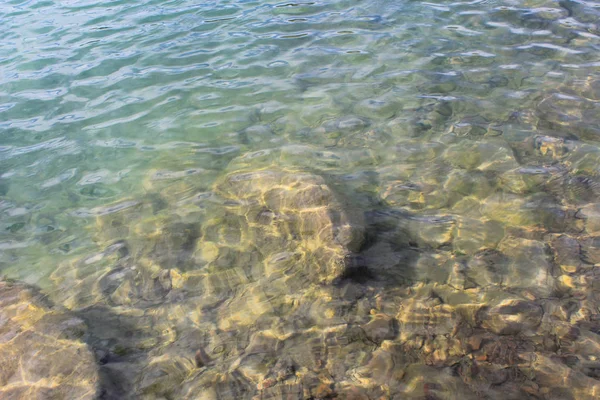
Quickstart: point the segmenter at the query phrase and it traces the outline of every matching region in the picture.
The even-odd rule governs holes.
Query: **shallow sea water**
[[[1,286],[0,393],[7,398],[196,399],[594,399],[600,398],[600,257],[600,2],[590,0],[360,1],[39,1],[3,1],[0,11],[0,274],[21,284]],[[78,378],[57,366],[57,353],[65,364],[80,365]],[[45,338],[16,343],[15,332],[31,332]]]

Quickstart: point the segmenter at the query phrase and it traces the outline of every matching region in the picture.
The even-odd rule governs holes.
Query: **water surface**
[[[39,1],[4,1],[0,9],[0,273],[39,287],[56,305],[85,320],[89,332],[82,338],[95,353],[101,380],[97,396],[108,399],[382,398],[405,399],[591,399],[600,397],[600,295],[597,285],[600,241],[600,2],[579,0],[363,1]]]

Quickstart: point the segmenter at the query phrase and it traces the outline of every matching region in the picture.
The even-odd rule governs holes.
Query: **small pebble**
[[[473,336],[469,338],[468,343],[472,350],[474,350],[474,351],[479,349],[482,341],[482,338],[479,336]]]
[[[272,378],[269,378],[264,380],[256,386],[258,390],[263,390],[274,386],[278,383],[277,382],[276,380]]]

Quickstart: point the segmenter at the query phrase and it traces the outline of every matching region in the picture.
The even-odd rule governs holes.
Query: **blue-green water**
[[[600,258],[600,2],[579,0],[400,1],[311,1],[294,3],[258,1],[5,1],[0,6],[0,273],[39,287],[58,308],[65,308],[88,324],[83,339],[96,356],[99,384],[91,398],[206,399],[297,398],[380,399],[591,399],[600,397],[600,296],[597,267]],[[0,377],[3,387],[32,381],[10,370]]]

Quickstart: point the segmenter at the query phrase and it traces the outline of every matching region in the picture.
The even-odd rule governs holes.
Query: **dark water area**
[[[0,276],[0,399],[502,399],[580,400],[600,398],[600,251],[600,2],[583,0],[365,1],[82,1],[7,1],[0,4]]]

